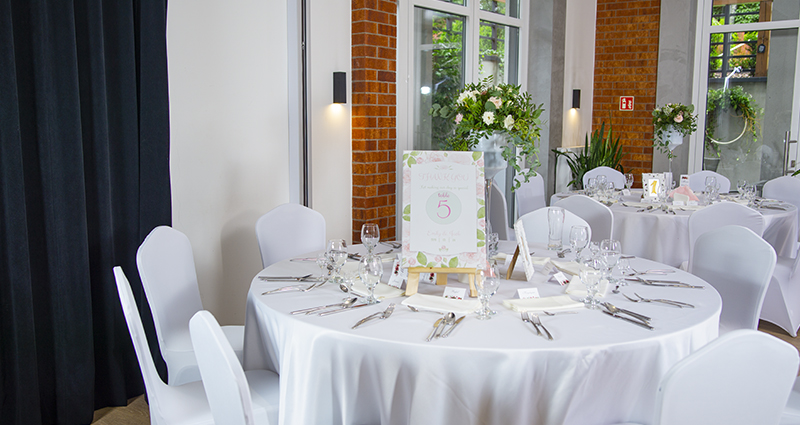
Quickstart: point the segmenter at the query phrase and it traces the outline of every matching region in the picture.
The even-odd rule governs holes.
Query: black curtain
[[[128,398],[144,393],[141,377],[117,295],[111,267],[121,265],[131,280],[154,347],[151,317],[144,301],[135,264],[135,249],[154,226],[170,223],[168,88],[166,54],[166,0],[0,0],[0,225],[0,422],[4,424],[89,424],[95,408],[125,404]]]

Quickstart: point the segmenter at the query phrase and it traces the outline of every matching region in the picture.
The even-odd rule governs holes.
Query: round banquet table
[[[539,272],[527,283],[520,261],[511,280],[504,280],[489,306],[498,313],[486,322],[469,313],[449,337],[425,341],[439,313],[414,312],[400,304],[406,298],[385,299],[381,303],[327,316],[289,314],[294,310],[340,302],[344,294],[331,282],[311,291],[261,295],[265,291],[290,284],[285,282],[266,282],[254,277],[248,294],[243,361],[245,369],[268,369],[280,374],[280,424],[580,424],[634,421],[644,423],[651,421],[658,382],[671,366],[717,336],[722,301],[714,288],[693,275],[677,270],[668,278],[705,287],[701,289],[651,287],[638,284],[620,287],[622,293],[685,301],[697,307],[684,309],[652,303],[634,303],[610,292],[602,299],[651,317],[652,331],[602,313],[598,310],[577,309],[577,314],[540,315],[543,323],[554,336],[553,342],[536,335],[532,327],[520,320],[520,315],[502,306],[502,300],[513,298],[518,288],[537,287],[542,297],[564,294],[564,288]],[[284,261],[266,268],[258,276],[299,275],[320,272],[312,261]],[[386,320],[372,321],[354,330],[350,327],[365,316],[385,309],[391,301],[397,304],[393,315]],[[646,259],[631,259],[631,266],[639,270],[665,267]],[[420,293],[441,296],[444,286],[420,284]],[[555,254],[533,244],[537,257]],[[501,252],[513,253],[514,245],[501,241]],[[466,287],[451,276],[448,285]],[[384,283],[392,262],[385,262]],[[362,247],[350,247],[353,253]]]
[[[639,207],[628,207],[617,201],[610,208],[614,217],[613,238],[620,241],[623,253],[633,255],[677,267],[689,259],[689,249],[688,220],[693,211],[674,209],[676,214],[670,214],[659,211],[651,212],[639,212]],[[758,211],[763,215],[765,224],[763,239],[773,246],[778,256],[794,257],[798,247],[797,239],[798,231],[798,208],[788,203],[785,210],[760,208]],[[623,202],[640,202],[642,189],[632,189],[632,195],[623,197]],[[577,192],[557,193],[552,196],[550,205]]]

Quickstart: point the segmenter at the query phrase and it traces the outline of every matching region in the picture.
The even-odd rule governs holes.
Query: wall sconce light
[[[572,102],[572,108],[575,109],[580,109],[580,100],[581,90],[579,89],[573,89]]]
[[[346,103],[346,72],[333,72],[333,103],[338,103],[342,104]]]

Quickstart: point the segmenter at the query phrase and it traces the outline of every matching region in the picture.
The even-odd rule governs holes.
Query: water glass
[[[584,302],[587,309],[599,309],[600,305],[597,301],[596,297],[600,280],[602,276],[602,271],[591,269],[585,269],[580,272],[580,278],[586,287],[587,289],[587,296]]]
[[[626,189],[630,190],[634,181],[634,175],[631,173],[626,173],[624,174],[625,180],[625,185]]]
[[[371,256],[374,249],[380,241],[380,231],[378,225],[374,223],[366,223],[362,225],[361,234],[361,241],[366,247],[368,252],[368,256]]]
[[[327,249],[326,253],[333,267],[335,275],[332,282],[340,284],[344,281],[340,273],[341,269],[344,265],[347,259],[348,254],[347,250],[346,243],[343,239],[333,239],[328,241]]]
[[[616,279],[613,278],[613,270],[618,264],[621,254],[621,245],[619,241],[610,239],[605,239],[601,241],[600,248],[600,256],[605,268],[606,277],[611,285],[616,283]]]
[[[741,179],[737,181],[737,191],[739,199],[745,199],[744,192],[745,187],[748,185],[747,181],[743,179]]]
[[[486,239],[487,253],[489,259],[494,258],[498,254],[499,250],[499,233],[490,233],[486,235]]]
[[[487,320],[497,313],[489,309],[488,304],[489,299],[498,291],[500,280],[496,268],[491,266],[487,266],[487,269],[481,270],[480,275],[476,281],[476,287],[478,294],[478,298],[481,303],[480,309],[476,312],[479,320]]]
[[[585,226],[578,225],[571,227],[569,236],[570,240],[570,245],[572,250],[575,254],[575,261],[580,263],[581,259],[581,253],[583,249],[587,246],[588,242],[588,228]]]
[[[562,238],[565,213],[564,209],[560,207],[548,207],[548,223],[549,227],[548,240],[548,250],[562,250]]]
[[[334,267],[327,252],[322,252],[317,256],[316,261],[317,266],[321,269],[320,277],[326,281],[331,279],[331,275],[334,269]]]
[[[586,192],[586,195],[591,197],[594,195],[596,186],[596,178],[589,178],[588,180],[587,178],[587,183],[585,188]]]
[[[380,302],[374,297],[374,289],[380,281],[383,273],[383,267],[382,260],[376,256],[364,256],[359,263],[359,274],[363,283],[369,289],[369,294],[365,301],[369,304],[375,304]]]

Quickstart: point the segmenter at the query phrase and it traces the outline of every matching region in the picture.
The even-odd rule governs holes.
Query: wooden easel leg
[[[469,291],[470,297],[475,298],[477,297],[477,291],[475,282],[476,274],[470,274],[469,277]]]
[[[417,293],[419,284],[420,274],[419,272],[409,272],[406,285],[405,296],[409,296]]]

